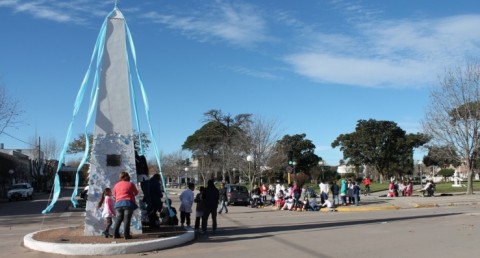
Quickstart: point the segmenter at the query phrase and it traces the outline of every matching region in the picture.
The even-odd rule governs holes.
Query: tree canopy
[[[378,172],[387,178],[396,175],[409,174],[412,169],[413,160],[413,149],[421,146],[428,142],[428,137],[422,134],[408,134],[398,126],[395,122],[389,121],[379,121],[371,119],[369,120],[359,120],[357,124],[355,132],[347,134],[342,134],[335,139],[331,145],[333,148],[340,147],[344,157],[347,161],[347,164],[356,166],[367,165],[375,167]]]

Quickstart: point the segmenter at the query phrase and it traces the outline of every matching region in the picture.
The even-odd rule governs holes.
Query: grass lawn
[[[445,183],[441,182],[436,184],[436,188],[435,193],[451,193],[462,192],[466,192],[466,186],[462,187],[452,187],[453,182],[449,182]],[[384,184],[376,183],[372,182],[371,187],[371,192],[374,192],[388,190],[388,183],[382,183]],[[480,190],[480,181],[474,181],[473,185],[474,189],[474,192],[479,192]],[[462,185],[466,185],[466,181],[465,180],[462,184]],[[415,189],[421,185],[415,185]],[[361,185],[363,190],[364,187],[365,186]]]

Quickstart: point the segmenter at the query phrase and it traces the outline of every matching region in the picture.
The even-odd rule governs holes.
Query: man
[[[149,222],[149,227],[155,228],[159,228],[159,216],[156,214],[162,210],[162,201],[161,199],[163,196],[160,185],[160,174],[155,174],[148,180],[147,187],[146,199],[147,205],[147,210]]]
[[[221,183],[221,186],[219,190],[220,200],[220,210],[217,212],[220,214],[222,213],[223,209],[225,209],[225,213],[228,213],[228,209],[226,203],[227,205],[227,189],[225,187],[225,183]]]
[[[323,204],[324,203],[327,198],[328,200],[329,187],[328,183],[326,183],[323,179],[319,185],[320,195],[321,200],[321,204]]]
[[[217,208],[219,200],[219,190],[215,187],[213,179],[210,179],[208,182],[202,197],[203,197],[204,203],[205,204],[204,208],[204,212],[202,220],[202,230],[201,234],[205,234],[207,230],[208,219],[211,213],[212,217],[212,229],[213,233],[215,233],[217,228],[217,222],[216,218],[217,214]]]

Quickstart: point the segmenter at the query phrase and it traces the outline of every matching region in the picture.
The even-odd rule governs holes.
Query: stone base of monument
[[[84,236],[84,229],[82,225],[78,227],[71,227],[50,229],[34,232],[26,235],[23,240],[23,245],[30,249],[43,252],[67,255],[112,255],[137,253],[165,249],[183,244],[193,240],[195,236],[193,229],[189,228],[183,229],[179,227],[162,227],[157,230],[146,230],[147,233],[133,235],[131,239],[126,240],[122,238],[116,239],[99,236]]]

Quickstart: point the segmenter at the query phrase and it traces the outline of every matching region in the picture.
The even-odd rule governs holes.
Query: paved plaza
[[[480,215],[478,210],[480,195],[467,196],[463,195],[440,197],[403,197],[393,198],[379,197],[380,193],[362,197],[362,205],[357,207],[339,207],[337,212],[307,212],[279,211],[269,208],[252,208],[240,206],[229,206],[229,214],[222,214],[218,216],[219,231],[215,234],[197,235],[194,240],[183,245],[163,250],[135,254],[119,255],[114,257],[137,257],[141,256],[154,257],[243,257],[357,257],[476,257],[480,248],[478,247]],[[11,203],[5,202],[1,203],[0,218],[0,249],[6,257],[66,257],[66,256],[33,251],[22,246],[23,236],[42,228],[63,227],[82,224],[83,220],[83,212],[68,211],[68,197],[63,197],[56,211],[46,216],[33,212],[22,213],[14,210],[14,205],[26,205],[33,209],[33,204],[43,202],[39,198],[29,201]],[[175,201],[177,197],[173,189],[171,199]]]

